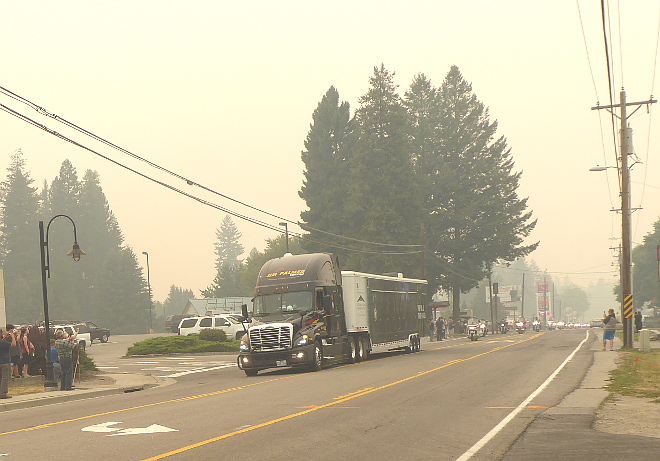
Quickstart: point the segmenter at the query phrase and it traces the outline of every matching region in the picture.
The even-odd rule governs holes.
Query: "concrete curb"
[[[139,391],[155,387],[169,385],[177,381],[171,378],[158,378],[153,376],[134,374],[109,374],[105,376],[108,376],[115,380],[115,384],[107,385],[86,387],[84,382],[78,384],[78,387],[70,391],[50,391],[24,395],[14,396],[10,399],[0,401],[0,412],[10,411],[27,408],[73,401],[112,395]]]

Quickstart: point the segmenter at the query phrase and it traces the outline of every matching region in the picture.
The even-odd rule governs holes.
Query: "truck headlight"
[[[295,341],[295,346],[303,346],[309,344],[311,341],[308,335],[305,334],[303,335]]]

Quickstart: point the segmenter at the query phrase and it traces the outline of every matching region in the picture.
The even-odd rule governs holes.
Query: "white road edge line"
[[[481,439],[455,461],[465,461],[469,459],[474,455],[482,448],[496,435],[539,394],[544,390],[559,373],[572,359],[578,351],[584,344],[590,335],[588,330],[585,338],[576,348],[551,375],[533,392],[498,424]]]

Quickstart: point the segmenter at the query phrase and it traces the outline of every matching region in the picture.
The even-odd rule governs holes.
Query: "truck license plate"
[[[285,360],[277,360],[276,362],[276,366],[279,367],[283,366],[287,366],[287,361]]]

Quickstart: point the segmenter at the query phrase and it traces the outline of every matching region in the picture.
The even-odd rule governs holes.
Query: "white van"
[[[213,316],[193,317],[182,319],[179,324],[178,329],[178,335],[185,335],[198,334],[203,329],[221,329],[225,331],[228,339],[239,339],[245,334],[245,330],[239,316],[235,315],[224,315],[220,316]]]

